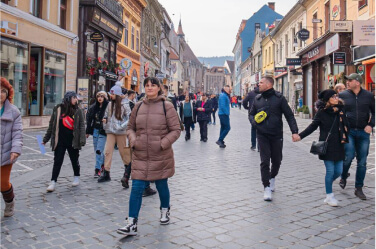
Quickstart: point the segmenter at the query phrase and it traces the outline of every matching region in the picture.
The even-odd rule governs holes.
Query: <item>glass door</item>
[[[42,67],[41,69],[42,61],[42,48],[33,48],[31,49],[30,58],[30,68],[29,91],[29,115],[40,115],[40,106],[41,86],[41,73]]]

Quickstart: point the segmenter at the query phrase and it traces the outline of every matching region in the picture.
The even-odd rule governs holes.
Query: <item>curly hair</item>
[[[14,91],[12,86],[6,78],[2,77],[1,78],[1,87],[6,88],[8,91],[7,100],[8,98],[9,102],[13,103]]]

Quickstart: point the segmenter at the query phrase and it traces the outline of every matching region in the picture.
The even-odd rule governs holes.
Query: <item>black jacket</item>
[[[215,112],[217,111],[218,107],[218,101],[216,97],[213,98],[209,100],[212,106],[212,111]]]
[[[338,161],[344,160],[345,158],[344,144],[341,142],[339,128],[339,116],[338,112],[334,112],[324,109],[320,109],[316,114],[311,124],[303,131],[299,134],[302,139],[306,137],[315,131],[320,126],[320,130],[319,141],[325,141],[336,117],[337,117],[336,122],[335,121],[330,137],[329,135],[328,143],[327,152],[324,156],[319,156],[319,159],[323,160]],[[347,119],[342,121],[347,124]]]
[[[368,125],[374,128],[375,124],[375,99],[372,93],[368,91],[361,88],[360,92],[356,95],[350,90],[346,90],[340,93],[339,96],[345,103],[345,110],[347,117],[349,121],[349,125],[351,129],[358,129],[362,130]],[[371,114],[371,119],[369,118]]]
[[[261,94],[258,94],[255,99],[249,113],[249,119],[253,126],[256,127],[258,133],[268,135],[279,137],[283,137],[283,128],[282,115],[283,113],[289,125],[292,134],[298,134],[298,127],[294,115],[285,98],[282,94],[278,92],[273,89],[269,89]],[[261,111],[265,111],[269,116],[261,123],[257,124],[254,120],[254,116]]]
[[[212,106],[210,101],[206,101],[203,107],[206,110],[204,111],[197,111],[197,108],[201,108],[202,106],[202,101],[197,101],[195,105],[195,110],[198,123],[200,121],[210,121],[211,117],[210,116],[212,110]]]
[[[90,106],[87,113],[86,118],[86,126],[87,124],[86,130],[86,134],[94,135],[93,134],[95,123],[95,116],[98,112],[99,118],[98,116],[99,120],[102,120],[104,116],[104,114],[108,104],[108,101],[106,100],[105,99],[102,105],[102,108],[99,107],[99,103],[97,102]],[[106,133],[104,129],[103,130],[103,125],[101,122],[101,128],[99,132],[102,135],[106,136]]]
[[[260,92],[259,93],[259,88],[257,87],[252,91],[248,93],[248,94],[243,101],[243,107],[249,111],[250,111],[253,104],[255,98]]]

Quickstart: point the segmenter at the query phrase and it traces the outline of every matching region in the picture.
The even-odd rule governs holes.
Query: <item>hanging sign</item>
[[[298,33],[298,38],[303,41],[306,41],[308,38],[309,40],[310,32],[306,29],[301,29]]]
[[[288,66],[301,65],[301,59],[299,58],[287,58],[286,61],[286,65]]]
[[[332,16],[334,19],[338,16],[339,12],[339,6],[338,5],[334,5],[332,11]]]
[[[97,31],[98,32],[93,32],[90,36],[90,40],[93,42],[102,42],[104,37],[103,38],[103,34],[102,33]]]
[[[363,65],[358,65],[357,68],[357,73],[361,75],[364,75],[365,70],[365,66]]]
[[[130,74],[129,71],[132,66],[132,62],[131,60],[127,58],[124,58],[121,60],[119,65],[121,70],[120,69],[119,75],[124,76],[125,76],[127,72],[128,76]]]
[[[274,72],[277,73],[283,73],[287,72],[287,67],[275,67],[275,68]]]
[[[346,63],[346,53],[344,52],[337,52],[333,53],[333,64],[336,65],[345,65]]]

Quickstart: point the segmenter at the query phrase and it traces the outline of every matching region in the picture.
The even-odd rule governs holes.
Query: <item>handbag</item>
[[[327,137],[325,141],[313,141],[311,146],[310,153],[321,156],[325,155],[327,151],[328,141],[328,140],[330,136],[335,123],[337,119],[337,116],[336,116],[334,121],[329,132]]]

